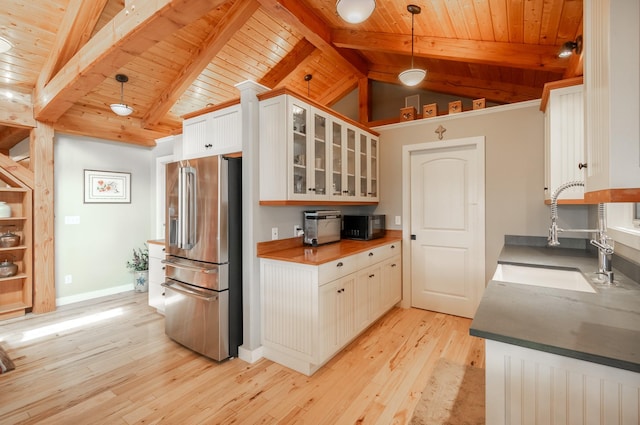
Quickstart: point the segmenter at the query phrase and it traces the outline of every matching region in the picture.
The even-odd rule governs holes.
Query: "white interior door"
[[[410,176],[411,290],[412,306],[424,309],[466,317],[473,317],[484,288],[484,149],[483,138],[473,138],[457,141],[427,144],[425,149],[412,152],[410,158]]]

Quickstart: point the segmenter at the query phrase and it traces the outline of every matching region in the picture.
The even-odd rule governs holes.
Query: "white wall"
[[[56,134],[54,142],[55,282],[58,305],[132,288],[133,277],[126,267],[126,263],[131,257],[133,248],[142,247],[151,234],[154,223],[150,218],[153,210],[151,185],[152,165],[152,154],[150,149],[126,144],[88,138]],[[131,173],[131,204],[83,204],[84,169],[125,172]],[[65,224],[66,216],[79,216],[80,224]],[[72,276],[72,284],[64,284],[66,275]],[[39,260],[35,252],[35,261]]]
[[[403,228],[393,224],[393,216],[402,215],[403,188],[402,183],[402,145],[439,141],[435,129],[441,124],[446,130],[442,140],[448,140],[476,136],[485,136],[485,148],[486,264],[485,268],[488,279],[492,275],[506,235],[546,236],[550,220],[550,208],[544,204],[544,124],[538,101],[495,107],[453,115],[385,126],[375,129],[380,132],[380,201],[376,213],[387,214],[387,228]],[[588,220],[588,206],[560,206],[559,211],[559,227],[574,228],[586,228]]]

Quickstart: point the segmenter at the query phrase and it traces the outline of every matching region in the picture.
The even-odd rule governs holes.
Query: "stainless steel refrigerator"
[[[242,343],[242,274],[241,253],[242,249],[241,202],[241,159],[214,156],[168,163],[166,171],[166,218],[167,222],[165,240],[166,249],[165,270],[165,332],[173,340],[201,354],[218,361],[230,357],[237,357],[238,348]]]

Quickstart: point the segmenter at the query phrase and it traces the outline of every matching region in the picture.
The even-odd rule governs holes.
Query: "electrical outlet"
[[[272,240],[277,240],[278,238],[278,229],[277,227],[273,227],[271,230]]]
[[[72,275],[65,275],[64,278],[64,283],[67,284],[71,284],[72,282]]]
[[[401,216],[395,216],[395,225],[400,225],[401,223]]]

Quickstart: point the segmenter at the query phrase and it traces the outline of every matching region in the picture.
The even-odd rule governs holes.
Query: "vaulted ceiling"
[[[427,78],[418,88],[469,98],[482,98],[503,104],[540,98],[545,83],[582,74],[580,56],[562,60],[556,56],[561,45],[582,33],[582,0],[379,0],[371,18],[360,24],[347,24],[335,12],[335,0],[4,0],[0,23],[0,36],[13,42],[13,49],[0,55],[0,151],[20,141],[38,121],[52,123],[57,131],[150,146],[155,145],[155,139],[181,132],[181,116],[240,97],[234,85],[249,79],[271,88],[287,86],[328,107],[359,86],[364,92],[368,81],[400,84],[397,75],[411,63],[411,17],[406,6],[411,3],[421,6],[423,12],[415,17],[415,64],[428,70]],[[112,113],[108,105],[120,102],[120,84],[114,78],[118,72],[130,77],[124,88],[124,101],[135,109],[132,115],[122,118]],[[303,77],[307,74],[314,76],[308,84]],[[367,122],[366,112],[360,121]]]

